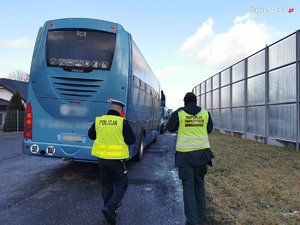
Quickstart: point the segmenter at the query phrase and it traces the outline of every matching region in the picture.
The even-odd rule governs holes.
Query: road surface
[[[98,167],[94,164],[70,162],[65,162],[59,159],[48,158],[23,155],[21,151],[22,139],[22,134],[9,134],[1,133],[0,139],[0,225],[107,225],[101,212],[103,205]],[[128,161],[129,188],[124,197],[122,206],[118,212],[117,225],[168,225],[185,224],[183,205],[181,183],[177,175],[177,171],[174,167],[174,149],[176,136],[166,132],[158,136],[157,142],[147,147],[143,160],[139,162]]]

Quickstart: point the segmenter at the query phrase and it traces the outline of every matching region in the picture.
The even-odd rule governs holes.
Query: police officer
[[[104,207],[102,212],[108,223],[113,225],[116,224],[116,212],[127,189],[128,185],[128,179],[125,161],[129,156],[129,150],[128,145],[134,144],[135,138],[132,129],[127,120],[121,117],[125,103],[112,99],[111,101],[111,107],[106,115],[96,117],[95,121],[88,131],[89,139],[95,140],[92,149],[91,154],[98,157],[100,170],[101,170],[102,196],[104,203]]]
[[[175,157],[175,166],[178,167],[178,173],[179,177],[182,181],[184,205],[184,209],[186,220],[186,225],[203,225],[209,223],[207,216],[205,194],[204,177],[207,171],[207,164],[212,165],[213,153],[211,152],[208,138],[208,134],[213,130],[213,123],[209,113],[203,108],[197,106],[197,101],[196,96],[191,92],[187,92],[184,98],[184,106],[176,110],[171,116],[167,124],[167,130],[171,132],[177,132],[176,152]]]

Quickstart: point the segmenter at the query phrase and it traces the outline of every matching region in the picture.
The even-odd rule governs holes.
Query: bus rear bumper
[[[32,140],[28,139],[24,139],[22,149],[23,153],[28,155],[39,156],[58,158],[62,158],[65,162],[70,160],[75,161],[79,161],[96,162],[97,158],[91,155],[91,146],[72,145],[64,144],[51,143],[41,142],[33,142]]]

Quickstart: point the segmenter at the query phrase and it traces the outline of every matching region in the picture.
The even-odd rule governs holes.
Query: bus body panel
[[[65,158],[84,161],[96,161],[97,159],[90,154],[93,141],[88,138],[88,130],[97,116],[106,114],[110,107],[109,98],[117,99],[126,103],[125,112],[126,118],[132,126],[137,139],[135,144],[130,146],[130,159],[138,152],[140,137],[144,134],[145,146],[153,141],[158,136],[159,119],[160,89],[159,84],[153,73],[134,43],[129,33],[125,31],[121,25],[105,21],[75,18],[76,19],[63,19],[47,21],[39,31],[33,53],[28,92],[28,102],[32,107],[32,139],[24,138],[23,153],[32,155]],[[61,34],[82,34],[87,36],[91,34],[102,35],[99,30],[109,37],[115,35],[115,45],[110,69],[92,69],[88,71],[73,69],[77,61],[67,59],[61,64],[50,64],[48,55],[51,50],[47,49],[51,44],[51,37],[56,43]],[[73,66],[69,70],[69,64]]]

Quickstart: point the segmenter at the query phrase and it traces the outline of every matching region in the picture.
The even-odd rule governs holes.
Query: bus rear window
[[[116,38],[116,34],[107,32],[92,30],[76,29],[67,29],[63,30],[52,30],[48,31],[47,42],[47,65],[50,67],[61,67],[68,71],[72,71],[87,72],[94,70],[110,70],[114,54]]]

